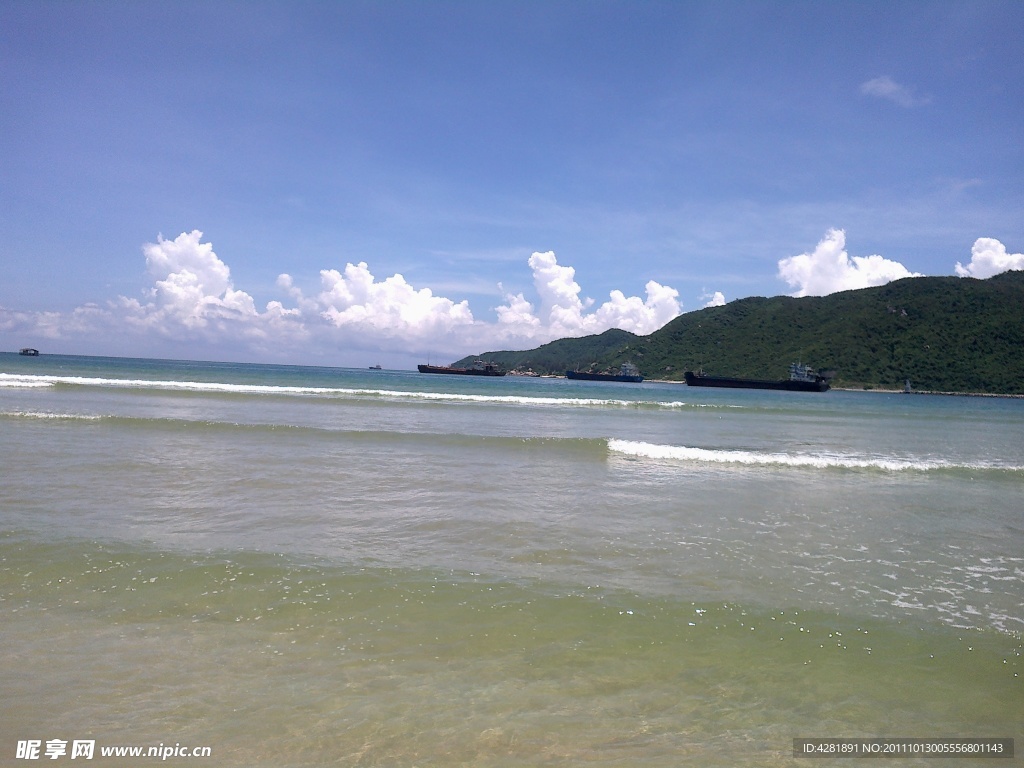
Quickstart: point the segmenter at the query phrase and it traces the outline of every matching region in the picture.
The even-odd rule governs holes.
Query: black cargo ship
[[[790,378],[785,380],[761,380],[730,377],[709,376],[701,372],[685,371],[684,376],[688,386],[758,389],[809,392],[824,392],[830,389],[828,378],[817,374],[811,367],[794,362],[790,367]]]
[[[630,363],[624,363],[617,373],[606,372],[602,373],[584,372],[576,370],[572,371],[566,371],[565,374],[568,379],[577,380],[619,382],[639,383],[643,381],[643,378],[636,366]]]
[[[489,376],[505,376],[506,372],[494,363],[477,361],[473,366],[466,368],[459,368],[447,366],[438,366],[426,364],[418,364],[418,369],[420,373]]]

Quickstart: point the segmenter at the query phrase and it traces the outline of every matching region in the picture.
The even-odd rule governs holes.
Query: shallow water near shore
[[[433,376],[404,372],[63,357],[0,355],[0,610],[5,627],[0,669],[0,765],[13,760],[19,739],[95,739],[97,744],[208,744],[213,764],[305,766],[794,765],[794,737],[1021,736],[1024,609],[1024,402],[1015,399],[700,390],[665,383],[626,384]]]

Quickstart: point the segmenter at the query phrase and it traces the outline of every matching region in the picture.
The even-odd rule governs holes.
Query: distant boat
[[[811,367],[798,363],[792,363],[789,368],[790,372],[789,380],[760,380],[729,377],[710,376],[700,372],[685,371],[684,375],[687,385],[705,387],[761,389],[812,392],[826,392],[830,387],[828,379],[816,373]]]
[[[465,375],[488,376],[506,376],[506,371],[500,368],[497,364],[489,362],[477,361],[470,368],[458,368],[447,366],[437,366],[426,364],[418,364],[418,369],[420,373]]]
[[[39,356],[40,354],[38,350],[33,348],[22,348],[19,350],[19,354],[25,356]]]
[[[379,364],[375,364],[377,365],[373,365],[369,366],[369,370],[382,370],[382,366]]]
[[[585,372],[577,370],[565,372],[566,378],[575,380],[640,383],[644,379],[634,364],[627,362],[621,366],[618,373],[605,372],[601,373]]]

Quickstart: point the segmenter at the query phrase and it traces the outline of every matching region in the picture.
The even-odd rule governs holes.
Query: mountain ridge
[[[486,358],[511,370],[530,370],[543,374],[562,374],[568,369],[611,369],[632,361],[647,379],[682,380],[684,371],[702,369],[710,374],[758,378],[785,378],[788,364],[797,360],[834,373],[834,387],[902,389],[908,379],[916,390],[1000,394],[1024,394],[1024,271],[1011,271],[984,280],[966,277],[918,277],[901,279],[881,286],[846,291],[818,297],[749,297],[679,315],[662,328],[644,337],[616,328],[594,336],[560,339],[530,350],[489,352],[461,359],[455,366]]]

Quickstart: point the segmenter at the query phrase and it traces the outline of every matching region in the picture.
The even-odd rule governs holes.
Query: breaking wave
[[[907,471],[960,470],[995,470],[1017,472],[1024,472],[1024,467],[991,463],[980,463],[960,464],[945,460],[881,456],[863,456],[833,453],[784,453],[741,450],[726,450],[656,444],[616,439],[610,439],[608,445],[610,452],[634,457],[695,463],[754,466],[780,466],[821,469],[872,469],[892,472]]]
[[[657,409],[738,409],[744,406],[649,400],[634,400],[610,398],[557,397],[530,395],[477,394],[430,391],[256,384],[167,380],[127,379],[42,375],[0,374],[0,387],[17,388],[36,388],[62,386],[73,386],[130,389],[245,396],[302,396],[323,398],[421,402],[456,402],[537,406]]]

